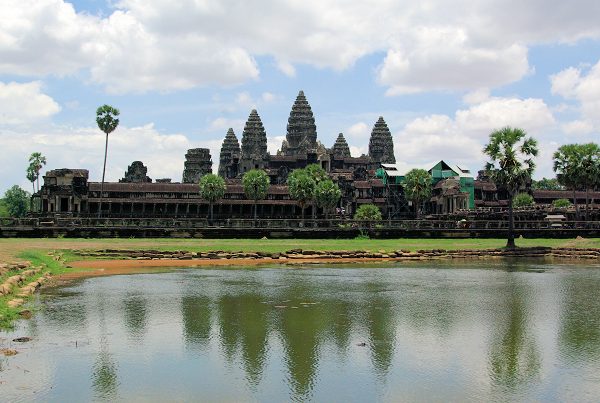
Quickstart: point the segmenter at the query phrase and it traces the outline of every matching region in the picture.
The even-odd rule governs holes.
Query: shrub
[[[373,204],[364,204],[359,206],[354,216],[354,220],[375,221],[382,221],[382,216],[381,212],[378,207]]]
[[[532,196],[526,193],[521,193],[516,195],[513,199],[513,206],[517,208],[521,207],[525,207],[534,205],[534,200]]]
[[[553,207],[558,208],[566,208],[571,206],[573,204],[567,199],[563,199],[557,199],[552,202]]]

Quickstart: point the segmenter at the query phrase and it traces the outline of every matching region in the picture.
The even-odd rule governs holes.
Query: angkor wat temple
[[[246,199],[241,182],[243,174],[252,169],[263,169],[269,175],[271,184],[266,199],[259,201],[258,212],[264,218],[295,218],[300,216],[300,205],[290,197],[286,183],[287,177],[292,170],[305,167],[309,164],[319,164],[342,191],[339,208],[351,216],[359,205],[369,203],[377,204],[386,218],[395,219],[413,216],[413,207],[404,198],[401,184],[404,174],[395,163],[393,136],[382,116],[375,122],[369,140],[368,155],[353,157],[343,134],[339,134],[329,149],[318,140],[317,128],[311,107],[301,90],[292,107],[288,120],[286,137],[277,153],[273,156],[267,150],[267,134],[257,111],[252,110],[244,127],[240,143],[232,128],[227,131],[220,150],[218,172],[227,182],[226,194],[215,206],[215,217],[248,218],[252,216],[253,200]],[[89,182],[88,171],[84,169],[58,169],[47,171],[41,191],[33,196],[40,199],[41,213],[68,213],[81,216],[97,214],[101,203],[104,217],[152,217],[159,216],[204,217],[208,210],[208,203],[200,197],[197,184],[202,176],[213,171],[211,154],[207,148],[194,148],[186,152],[181,184],[168,178],[152,180],[147,174],[147,169],[141,161],[134,161],[119,182],[105,183],[102,199],[100,193],[100,182]],[[441,161],[429,170],[434,180],[432,198],[427,204],[428,212],[447,214],[457,210],[506,205],[506,200],[491,182],[484,177],[474,178],[467,169]],[[537,194],[536,199],[547,202],[558,195]]]

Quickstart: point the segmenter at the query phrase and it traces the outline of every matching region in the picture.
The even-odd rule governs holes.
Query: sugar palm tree
[[[507,248],[515,248],[514,233],[513,199],[518,191],[532,175],[535,168],[533,157],[537,156],[538,152],[536,140],[527,136],[526,132],[521,128],[504,127],[504,128],[496,130],[491,133],[489,142],[483,149],[484,153],[491,159],[486,165],[486,170],[491,178],[499,188],[505,188],[508,194],[508,209],[509,221],[507,243]]]
[[[329,216],[329,210],[336,206],[341,196],[341,192],[337,184],[335,184],[331,179],[327,179],[318,183],[315,188],[315,192],[314,196],[316,200],[318,206],[324,209],[327,220]]]
[[[96,121],[100,130],[104,132],[106,136],[104,158],[102,178],[99,204],[98,211],[98,217],[101,216],[102,207],[103,189],[104,185],[108,143],[108,135],[116,129],[119,123],[119,119],[116,117],[120,114],[119,110],[111,106],[105,104],[97,109],[96,114]]]
[[[37,191],[39,191],[39,180],[40,172],[41,168],[45,165],[47,161],[45,156],[44,156],[39,152],[33,152],[29,158],[29,162],[30,164],[29,168],[34,172],[37,183]],[[34,191],[35,194],[35,188]]]

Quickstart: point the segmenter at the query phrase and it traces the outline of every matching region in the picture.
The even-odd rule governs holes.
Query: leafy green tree
[[[320,182],[316,185],[315,192],[315,199],[318,206],[324,209],[326,217],[327,219],[329,214],[329,210],[336,206],[341,196],[341,191],[338,186],[332,180],[328,179]]]
[[[288,183],[290,196],[294,199],[297,200],[301,207],[301,218],[304,222],[304,211],[307,204],[313,200],[316,184],[316,182],[312,176],[304,169],[297,169],[292,171],[288,177]]]
[[[575,205],[577,218],[579,218],[579,208],[577,203],[576,192],[581,183],[580,170],[580,150],[578,144],[566,144],[558,148],[553,155],[553,169],[557,174],[557,179],[559,183],[568,189],[572,190],[573,194],[573,204]]]
[[[34,174],[35,179],[37,182],[37,191],[39,191],[39,181],[40,171],[43,166],[47,163],[46,157],[39,152],[35,152],[30,155],[29,160],[30,164],[28,170],[31,170]],[[29,175],[28,178],[29,180]]]
[[[412,201],[415,207],[416,218],[419,219],[422,203],[430,197],[432,189],[432,177],[426,170],[420,169],[411,169],[405,176],[403,184],[405,196],[407,199]]]
[[[490,135],[490,141],[484,148],[484,153],[490,157],[490,161],[486,164],[486,170],[488,174],[498,187],[506,189],[509,197],[508,202],[508,214],[509,218],[507,248],[515,248],[514,233],[513,197],[532,175],[535,168],[533,157],[537,156],[538,152],[536,140],[527,136],[526,132],[519,128],[506,127],[493,131]]]
[[[600,147],[594,143],[586,143],[578,146],[580,158],[579,165],[579,180],[580,184],[586,193],[586,201],[585,218],[588,219],[589,201],[589,190],[594,188],[599,184],[600,168]]]
[[[534,198],[530,195],[527,193],[518,193],[513,199],[513,206],[518,208],[523,207],[533,206],[534,204]]]
[[[545,177],[540,180],[536,180],[532,181],[532,188],[535,190],[564,190],[564,188],[558,181],[558,179],[554,178],[545,178]]]
[[[7,208],[5,202],[3,198],[0,198],[0,217],[9,217],[8,209]]]
[[[315,191],[317,185],[322,182],[329,179],[327,174],[325,170],[317,163],[313,163],[306,166],[304,169],[308,175],[314,179],[315,183]],[[311,201],[312,207],[312,218],[315,219],[316,217],[316,208],[317,202],[316,197],[316,193],[313,193],[313,197]]]
[[[29,193],[22,189],[18,185],[14,185],[9,189],[5,192],[4,199],[4,203],[6,207],[9,217],[23,217],[27,213],[29,204],[29,200],[30,196]]]
[[[317,184],[328,179],[329,179],[325,170],[318,164],[314,163],[315,164],[310,164],[306,166],[305,171],[314,179]]]
[[[96,114],[96,121],[99,128],[106,136],[104,158],[99,205],[98,210],[98,217],[101,217],[102,206],[103,190],[105,178],[106,162],[107,158],[108,138],[109,134],[113,132],[117,127],[119,123],[119,119],[116,117],[120,114],[119,110],[111,106],[105,104],[97,109]]]
[[[371,221],[382,221],[382,215],[380,209],[376,205],[372,204],[361,204],[357,209],[354,216],[354,220]]]
[[[263,200],[267,195],[270,182],[269,178],[265,171],[260,169],[253,169],[243,174],[242,183],[246,197],[254,201],[254,221],[257,217],[257,204],[258,200]]]
[[[552,202],[553,207],[558,208],[567,208],[571,206],[572,204],[568,199],[562,198],[561,199],[557,199]]]
[[[199,184],[199,188],[201,197],[209,202],[209,219],[212,223],[213,217],[213,207],[215,202],[220,199],[224,196],[226,187],[224,179],[217,175],[213,174],[206,174],[200,179]]]

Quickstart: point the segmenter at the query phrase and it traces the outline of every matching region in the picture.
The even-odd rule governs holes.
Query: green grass
[[[25,309],[31,310],[31,307],[25,307],[28,301],[32,300],[33,295],[25,297],[16,297],[15,292],[18,287],[14,286],[12,294],[0,296],[0,329],[12,329],[15,320],[19,318],[19,313]],[[20,254],[18,259],[31,261],[33,266],[42,266],[42,270],[40,273],[27,277],[23,282],[24,285],[37,279],[44,273],[49,272],[53,275],[57,275],[69,271],[60,262],[56,261],[50,256],[48,256],[46,251],[37,250],[35,251],[27,251]],[[25,302],[23,306],[12,308],[8,307],[7,303],[11,300],[16,298],[22,298]],[[18,272],[9,272],[0,277],[0,285],[9,277],[19,274]]]

